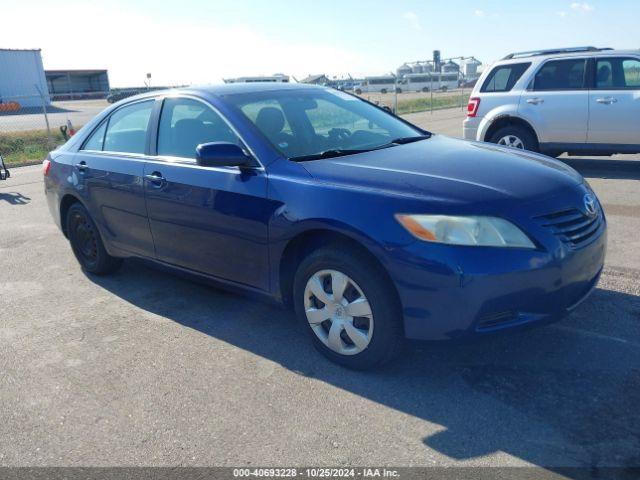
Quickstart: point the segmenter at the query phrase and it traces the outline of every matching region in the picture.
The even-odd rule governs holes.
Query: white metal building
[[[16,101],[23,107],[42,107],[43,98],[46,105],[50,104],[50,99],[40,50],[22,50],[0,49],[0,102]]]

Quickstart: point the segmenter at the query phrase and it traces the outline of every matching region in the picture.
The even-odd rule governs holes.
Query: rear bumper
[[[474,141],[478,140],[477,137],[480,120],[478,117],[467,117],[463,122],[463,139],[468,140]]]
[[[566,247],[554,253],[535,250],[443,246],[419,242],[395,252],[398,260],[391,269],[391,275],[396,283],[403,309],[406,338],[424,340],[459,339],[556,321],[564,317],[580,304],[596,286],[603,268],[606,245],[606,224],[598,236],[590,245],[574,251]]]

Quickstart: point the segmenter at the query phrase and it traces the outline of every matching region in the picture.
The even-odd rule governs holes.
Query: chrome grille
[[[597,234],[603,222],[603,217],[599,205],[596,205],[596,211],[595,215],[589,215],[577,209],[568,209],[536,217],[534,218],[540,222],[542,226],[548,228],[565,243],[573,247],[580,247],[589,243],[597,237]]]

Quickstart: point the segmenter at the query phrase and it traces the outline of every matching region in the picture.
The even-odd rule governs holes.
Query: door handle
[[[609,105],[613,103],[617,103],[617,99],[612,97],[607,97],[603,98],[600,98],[596,99],[596,101],[597,103]]]
[[[154,186],[154,187],[159,188],[163,187],[166,183],[166,179],[164,178],[160,172],[154,172],[151,174],[147,174],[143,176]]]
[[[526,102],[533,105],[537,105],[543,103],[544,103],[544,99],[538,98],[530,98],[526,100]]]
[[[78,163],[77,162],[76,166],[80,172],[82,172],[86,171],[88,167],[85,161],[82,161]]]

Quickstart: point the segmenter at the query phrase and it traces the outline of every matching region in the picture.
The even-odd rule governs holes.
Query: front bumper
[[[390,273],[399,293],[403,310],[406,338],[425,340],[457,339],[535,324],[543,324],[561,319],[586,298],[596,285],[603,268],[606,246],[606,222],[596,238],[588,246],[575,250],[563,245],[553,251],[475,247],[457,247],[419,242],[395,251]]]

